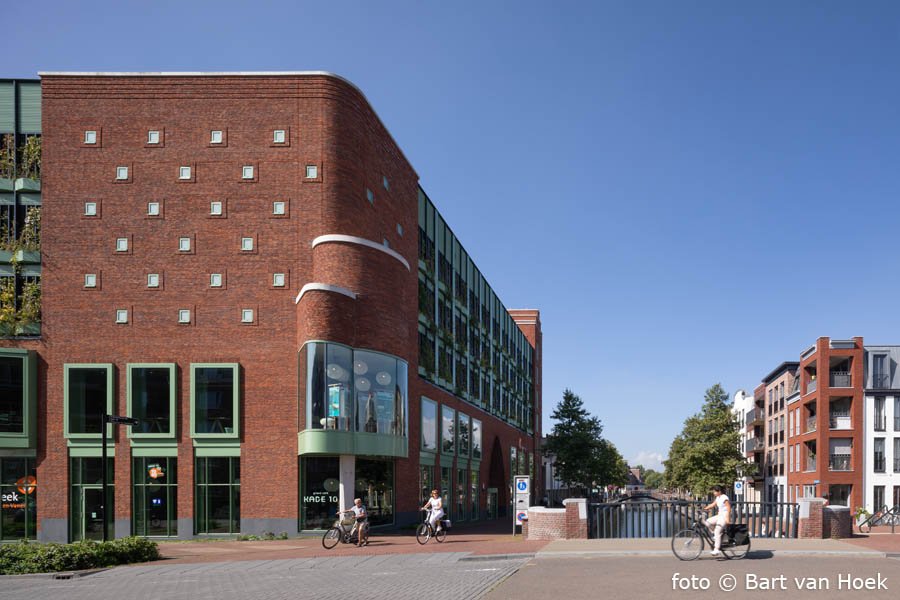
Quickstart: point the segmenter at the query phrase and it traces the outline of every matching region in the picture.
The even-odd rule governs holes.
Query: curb
[[[671,550],[610,550],[606,551],[573,551],[539,552],[535,555],[538,559],[551,558],[567,558],[576,557],[587,558],[598,557],[645,556],[659,556],[672,555]],[[751,549],[750,554],[766,552],[774,556],[811,556],[816,555],[829,556],[886,558],[891,556],[883,552],[873,551],[812,550],[781,550]]]
[[[106,571],[114,567],[101,568],[78,571],[68,571],[41,573],[32,573],[20,574],[0,575],[0,581],[12,579],[43,579],[68,580],[86,577],[98,573]],[[122,566],[129,566],[127,565],[119,565]]]
[[[461,558],[456,562],[471,562],[482,561],[505,560],[530,559],[535,557],[536,553],[514,553],[512,554],[477,555],[474,555]]]

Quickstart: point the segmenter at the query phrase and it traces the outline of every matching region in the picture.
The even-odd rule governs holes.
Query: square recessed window
[[[97,285],[97,274],[84,274],[84,288],[95,288]]]
[[[148,133],[148,144],[160,144],[160,132],[155,130],[149,130]]]
[[[210,215],[219,216],[223,214],[223,203],[220,201],[211,201],[210,206]]]
[[[284,273],[273,273],[273,287],[284,287],[286,284],[286,277]]]
[[[191,323],[191,311],[188,309],[180,309],[178,312],[178,323]]]
[[[124,324],[128,322],[128,309],[116,309],[116,323]]]
[[[97,216],[97,202],[85,202],[84,207],[84,216]]]
[[[183,252],[187,252],[191,250],[191,237],[179,237],[179,251]]]
[[[179,179],[183,179],[187,180],[191,179],[191,166],[181,166],[179,169]]]
[[[318,177],[318,171],[316,165],[306,165],[306,179],[314,179]]]
[[[147,288],[158,288],[160,284],[160,278],[159,274],[152,273],[147,275]]]
[[[389,182],[387,177],[385,176],[383,176],[383,186],[385,190],[389,190]]]
[[[254,167],[250,165],[246,165],[242,167],[242,179],[254,179]]]
[[[148,202],[147,214],[150,216],[160,216],[160,202]]]
[[[370,189],[366,188],[366,196],[368,201],[372,204],[374,204],[374,194]]]
[[[253,238],[249,237],[243,237],[241,240],[241,251],[252,251],[254,246],[254,242]]]
[[[286,215],[286,203],[283,201],[273,201],[273,215]]]
[[[286,139],[286,130],[274,130],[273,142],[279,144],[285,143]]]
[[[219,273],[210,274],[210,287],[223,287],[223,275]]]
[[[121,237],[116,239],[116,252],[128,252],[128,238]]]
[[[88,130],[84,132],[84,144],[97,144],[97,132],[93,130]]]
[[[403,229],[402,225],[398,223],[397,226],[397,231],[398,235],[403,236]]]
[[[129,168],[126,166],[118,166],[116,169],[116,180],[127,180],[129,176]]]
[[[383,238],[383,245],[388,248],[390,248],[390,241],[385,238]]]
[[[246,323],[252,323],[254,320],[254,309],[242,309],[241,314],[241,322]]]
[[[213,144],[221,144],[223,141],[223,131],[219,130],[211,130],[210,143]]]

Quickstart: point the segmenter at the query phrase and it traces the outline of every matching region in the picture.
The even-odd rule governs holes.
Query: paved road
[[[46,600],[246,600],[304,599],[339,600],[386,598],[393,600],[452,600],[478,598],[522,565],[527,558],[464,560],[468,553],[431,553],[414,555],[373,555],[365,556],[161,565],[157,564],[118,568],[71,580],[56,580],[46,577],[2,577],[0,597]]]
[[[540,557],[530,560],[513,575],[494,588],[485,598],[491,600],[518,598],[622,598],[692,600],[699,598],[716,598],[720,600],[735,598],[816,598],[869,599],[894,600],[900,593],[900,560],[890,558],[811,555],[801,556],[775,556],[770,552],[754,552],[746,559],[739,561],[716,560],[708,556],[692,562],[681,562],[674,558],[655,555],[578,557],[574,556]],[[840,577],[858,578],[863,584],[868,577],[872,586],[877,588],[879,575],[887,590],[841,589]],[[725,592],[719,587],[720,577],[727,588],[732,582],[726,575],[734,576],[735,591]],[[817,589],[807,590],[801,587],[812,584]],[[699,587],[705,583],[710,587],[705,591]],[[800,578],[800,591],[794,578]],[[673,583],[676,572],[680,577]]]

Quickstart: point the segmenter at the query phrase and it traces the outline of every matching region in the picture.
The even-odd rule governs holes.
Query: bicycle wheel
[[[751,545],[751,538],[748,538],[746,545],[736,545],[721,549],[726,558],[731,559],[742,559],[749,553]]]
[[[871,523],[868,519],[858,524],[858,528],[860,533],[869,533],[871,530]]]
[[[702,553],[704,546],[704,541],[701,535],[693,529],[684,529],[673,535],[671,542],[672,550],[676,557],[684,561],[696,560]]]
[[[435,538],[437,542],[441,543],[445,540],[447,536],[447,532],[446,528],[442,528],[436,531],[434,535]]]
[[[421,523],[418,527],[416,531],[416,538],[418,543],[423,545],[427,543],[431,536],[431,530],[430,526],[426,523]]]
[[[332,527],[325,532],[322,539],[322,544],[325,549],[330,549],[336,546],[341,540],[343,533],[338,527]]]

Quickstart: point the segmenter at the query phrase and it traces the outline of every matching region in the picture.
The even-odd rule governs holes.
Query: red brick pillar
[[[837,539],[848,538],[852,536],[852,520],[849,507],[841,506],[826,506],[823,512],[823,537],[829,537],[833,539]]]
[[[817,539],[821,539],[825,537],[824,510],[825,504],[825,500],[821,498],[804,498],[799,501],[800,506],[799,515],[799,525],[798,529],[800,538]]]
[[[563,502],[566,512],[566,539],[588,539],[587,501],[583,498],[576,498],[574,499],[565,499]]]

